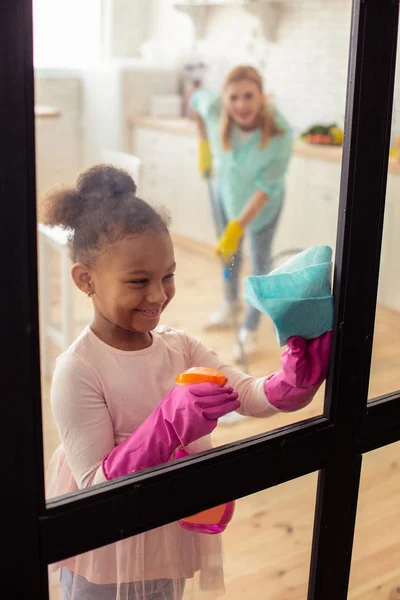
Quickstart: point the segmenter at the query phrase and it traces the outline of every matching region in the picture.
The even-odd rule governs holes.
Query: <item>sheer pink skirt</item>
[[[93,598],[112,600],[177,600],[197,597],[211,599],[215,598],[224,593],[221,535],[209,535],[185,530],[176,522],[64,560],[49,567],[52,574],[63,566],[62,578],[63,600],[91,600],[93,591]],[[53,455],[47,472],[46,493],[48,499],[73,492],[78,489],[65,458],[61,445]]]

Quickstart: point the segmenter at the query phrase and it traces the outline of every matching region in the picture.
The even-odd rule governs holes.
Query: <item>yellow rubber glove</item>
[[[222,256],[225,263],[228,263],[232,256],[237,251],[239,244],[244,232],[241,226],[237,220],[231,220],[227,225],[224,232],[220,238],[217,245],[215,250],[218,255]]]
[[[200,139],[198,145],[198,167],[202,177],[204,178],[207,173],[212,174],[212,157],[209,142],[207,139]]]

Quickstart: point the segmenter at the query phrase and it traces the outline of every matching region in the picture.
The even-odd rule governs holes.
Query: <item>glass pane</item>
[[[243,278],[250,274],[264,275],[301,251],[320,244],[335,249],[351,2],[295,3],[288,11],[276,3],[246,3],[242,6],[207,6],[207,19],[202,21],[200,5],[179,10],[166,0],[152,3],[111,0],[111,10],[102,10],[103,2],[92,0],[80,14],[81,22],[73,28],[77,3],[54,2],[48,11],[48,0],[35,0],[35,62],[37,181],[40,200],[39,231],[41,339],[46,465],[61,440],[67,455],[63,466],[71,469],[79,487],[93,484],[102,478],[101,460],[143,423],[174,385],[177,374],[190,367],[219,367],[239,393],[244,416],[235,412],[221,417],[212,442],[217,446],[323,413],[324,384],[309,405],[298,411],[312,395],[282,405],[284,393],[267,391],[268,400],[283,411],[272,418],[260,378],[281,370],[280,358],[289,336],[318,337],[321,332],[311,303],[305,318],[299,316],[297,301],[293,302],[295,328],[281,322],[279,343],[272,319],[247,305],[243,298]],[[139,240],[136,220],[129,217],[122,202],[119,214],[101,210],[109,200],[117,206],[117,192],[128,184],[105,178],[103,187],[92,188],[99,178],[81,180],[79,191],[51,197],[51,217],[43,215],[50,189],[59,185],[74,185],[79,174],[99,163],[125,169],[134,180],[140,198],[169,210],[176,261],[176,295],[162,316],[162,324],[201,340],[204,347],[177,331],[151,334],[158,319],[150,314],[164,307],[158,295],[138,297],[140,282],[125,278],[116,283],[117,263],[114,259],[101,272],[97,256],[114,256],[116,238]],[[244,242],[236,254],[243,259],[243,271],[229,270],[229,303],[221,261],[215,255],[218,228],[223,224],[212,215],[218,197],[227,220],[240,219]],[[217,121],[207,125],[214,158],[212,186],[198,173],[199,137],[194,116],[196,88],[204,98],[217,98],[204,119],[218,111]],[[154,243],[149,250],[154,261],[144,269],[162,280],[173,273],[163,261],[170,255]],[[115,312],[147,318],[137,338]],[[255,71],[222,86],[229,71],[237,65],[252,65]],[[47,225],[76,228],[74,257],[71,262],[65,231]],[[222,150],[221,124],[227,117],[226,144],[234,144],[234,151]],[[138,270],[138,251],[130,249],[125,258],[131,260],[129,272]],[[49,398],[56,358],[66,351],[53,382],[53,401]],[[52,52],[61,19],[70,35],[57,35],[57,52]],[[56,492],[67,492],[75,485],[70,475]],[[240,341],[245,347],[248,365],[240,363]],[[148,353],[132,355],[128,352],[147,351],[154,339],[161,340]],[[325,286],[330,293],[330,273],[326,274]],[[298,323],[308,323],[304,331],[297,330]],[[279,314],[283,304],[279,301],[274,305]],[[83,329],[83,338],[70,349]],[[238,291],[238,304],[230,294]],[[253,91],[242,91],[242,83]],[[78,455],[83,463],[73,464]],[[157,462],[154,456],[145,466]]]
[[[364,455],[359,496],[349,592],[349,600],[398,600],[400,587],[400,521],[399,517],[400,495],[399,456],[400,442],[379,449]]]
[[[376,317],[372,364],[369,391],[370,399],[400,389],[400,280],[399,253],[400,209],[398,201],[400,193],[400,106],[399,102],[400,94],[399,60],[397,60],[389,162],[381,255],[377,310]]]
[[[86,575],[89,580],[110,583],[116,581],[111,568],[105,569],[103,561],[107,554],[107,564],[111,565],[117,556],[117,561],[120,565],[120,577],[126,581],[135,580],[137,591],[145,580],[145,587],[149,592],[156,586],[155,579],[169,579],[172,575],[186,579],[183,598],[217,597],[225,585],[225,597],[231,600],[239,600],[245,595],[249,600],[286,598],[295,599],[305,598],[307,593],[315,502],[317,475],[312,474],[240,499],[236,503],[233,518],[222,535],[212,535],[184,530],[179,524],[175,523],[106,547],[92,553],[90,563],[88,554],[78,557],[71,569]],[[50,568],[51,600],[60,600],[59,573]],[[158,596],[164,600],[178,599],[180,586],[169,586],[164,580],[165,594]],[[121,599],[135,600],[140,596],[126,595],[127,589],[120,586]],[[200,572],[194,566],[196,560],[192,555],[200,552],[202,559]],[[115,590],[111,590],[107,600],[116,600]],[[68,600],[80,600],[81,596],[76,593]],[[79,578],[76,583],[77,589],[85,582]],[[168,539],[168,554],[162,551]],[[98,598],[102,598],[102,589],[97,588]],[[69,574],[64,572],[64,582],[68,581]],[[197,572],[192,578],[193,567]],[[171,589],[175,589],[175,598]]]

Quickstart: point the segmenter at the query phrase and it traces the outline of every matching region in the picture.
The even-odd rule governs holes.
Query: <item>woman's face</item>
[[[259,114],[264,101],[263,95],[256,83],[248,79],[244,79],[239,81],[230,83],[226,86],[223,97],[225,109],[227,110],[228,114],[241,129],[251,129],[256,127]]]

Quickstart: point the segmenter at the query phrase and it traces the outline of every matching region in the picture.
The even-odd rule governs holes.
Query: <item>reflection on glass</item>
[[[77,63],[61,40],[56,54],[51,55],[52,14],[46,11],[47,0],[35,0],[37,177],[41,208],[39,232],[41,337],[45,455],[47,465],[61,440],[63,448],[54,458],[48,479],[48,493],[52,496],[123,474],[113,468],[116,460],[101,461],[138,430],[158,432],[157,419],[170,419],[168,400],[176,376],[186,368],[210,366],[223,372],[240,396],[241,408],[237,413],[235,393],[229,392],[213,411],[213,417],[221,417],[215,430],[197,414],[196,440],[212,432],[215,446],[322,413],[323,384],[309,403],[324,374],[320,373],[314,381],[304,381],[291,360],[294,348],[285,359],[286,372],[301,380],[307,395],[297,396],[282,373],[268,383],[267,394],[260,378],[280,371],[283,348],[278,346],[272,321],[242,301],[244,275],[265,273],[302,250],[317,245],[335,246],[350,14],[350,3],[324,2],[321,6],[299,5],[284,13],[273,44],[268,35],[267,14],[255,15],[245,7],[212,7],[208,12],[207,34],[200,45],[195,13],[183,14],[168,3],[113,3],[113,10],[101,12],[94,1],[85,10],[84,23],[93,9],[92,27],[82,64],[91,65],[78,72],[65,69],[67,60]],[[167,461],[181,442],[198,452],[204,445],[191,446],[185,430],[174,431],[174,438],[166,440],[161,454],[124,468],[137,470]],[[165,206],[171,217],[171,241],[165,231],[167,220],[162,209],[155,212],[139,199]],[[163,309],[162,324],[189,334],[168,330],[152,334]],[[75,184],[79,174],[99,163],[113,165],[109,170],[91,170]],[[179,390],[179,401],[191,407],[188,390]],[[213,251],[224,231],[225,235],[218,259]],[[68,185],[62,192],[48,194],[58,184]],[[222,222],[213,216],[214,208],[222,209]],[[55,358],[65,351],[54,374]],[[314,47],[320,48],[321,60],[315,60]],[[227,37],[220,38],[222,20]],[[266,397],[279,412],[273,414]],[[51,64],[57,71],[42,70]]]
[[[400,504],[400,472],[399,453],[400,443],[395,443],[366,454],[363,458],[363,463],[354,542],[349,591],[349,599],[397,600],[399,596],[400,584],[400,522],[398,513]]]
[[[307,594],[317,474],[312,474],[236,501],[235,515],[224,533],[220,536],[186,532],[175,523],[74,558],[64,564],[62,575],[63,585],[68,589],[73,589],[75,581],[75,595],[67,596],[68,600],[82,600],[78,592],[89,585],[82,576],[99,585],[114,582],[113,568],[116,560],[122,561],[117,579],[125,582],[135,580],[135,585],[130,586],[131,595],[126,595],[128,590],[126,585],[117,586],[123,599],[136,600],[141,597],[138,592],[146,591],[144,600],[152,590],[158,590],[160,599],[167,600],[179,600],[182,590],[184,600],[195,597],[216,597],[225,587],[225,596],[231,600],[239,600],[245,595],[250,599],[305,598]],[[60,600],[60,571],[50,566],[50,600]],[[109,587],[107,600],[116,600],[116,588]],[[103,598],[100,588],[95,588],[99,598]],[[175,582],[168,581],[175,574]],[[82,577],[73,577],[73,571]],[[103,568],[104,559],[108,566]],[[195,556],[201,561],[196,563]]]

